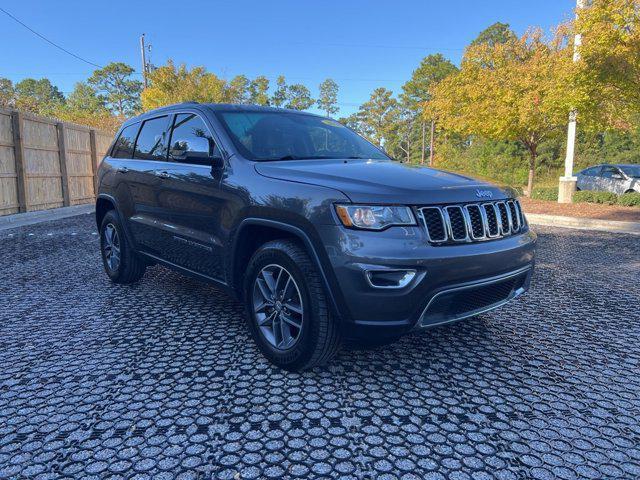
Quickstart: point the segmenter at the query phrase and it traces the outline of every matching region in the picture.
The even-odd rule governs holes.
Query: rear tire
[[[341,343],[339,329],[329,310],[322,281],[317,268],[301,245],[291,240],[275,240],[265,244],[258,249],[249,261],[243,285],[247,325],[255,341],[263,354],[272,364],[289,371],[301,371],[325,364],[332,359],[337,352]]]
[[[128,243],[119,217],[115,210],[110,210],[105,215],[101,224],[100,231],[100,242],[103,265],[106,272],[112,282],[119,284],[130,284],[139,281],[145,273],[146,265],[138,256]]]

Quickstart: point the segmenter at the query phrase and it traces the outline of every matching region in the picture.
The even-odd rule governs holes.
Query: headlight
[[[396,225],[416,225],[415,218],[410,208],[406,206],[383,206],[361,205],[336,205],[336,210],[339,217],[344,226],[354,228],[372,230],[381,230],[389,226]]]

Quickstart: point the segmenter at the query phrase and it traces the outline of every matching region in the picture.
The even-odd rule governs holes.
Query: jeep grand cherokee
[[[186,103],[154,110],[124,122],[99,169],[99,192],[95,209],[104,267],[112,282],[128,284],[140,280],[147,266],[157,263],[218,285],[244,302],[249,330],[263,354],[273,363],[287,370],[302,370],[326,362],[334,355],[342,341],[392,341],[407,332],[470,317],[501,305],[528,290],[533,268],[536,237],[529,227],[517,200],[501,188],[456,174],[399,163],[345,126],[333,120],[303,112],[252,106]]]

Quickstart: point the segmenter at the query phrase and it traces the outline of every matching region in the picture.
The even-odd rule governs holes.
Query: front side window
[[[210,164],[210,158],[214,155],[220,155],[216,145],[209,130],[202,119],[198,115],[190,113],[176,115],[171,135],[169,153],[170,160],[183,163],[206,164]]]
[[[615,175],[620,175],[620,174],[619,170],[615,167],[609,166],[605,166],[607,167],[603,167],[602,171],[601,176],[605,178],[611,178]]]
[[[126,127],[122,130],[113,148],[112,153],[112,158],[133,158],[134,145],[136,136],[140,125],[138,124],[134,124]]]
[[[165,139],[168,117],[164,116],[145,121],[136,141],[134,158],[148,160],[166,160],[166,144]]]
[[[321,117],[299,113],[287,112],[258,112],[218,111],[216,114],[226,130],[237,149],[247,158],[260,161],[280,160],[335,159],[357,158],[374,159],[389,159],[382,151],[348,128],[336,121]]]

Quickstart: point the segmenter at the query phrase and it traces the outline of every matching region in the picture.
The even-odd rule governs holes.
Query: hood
[[[387,160],[332,160],[305,160],[258,162],[255,167],[258,173],[267,177],[333,188],[342,192],[355,203],[378,203],[425,204],[458,203],[494,199],[503,199],[509,197],[504,191],[494,185],[461,175],[438,170],[432,168],[415,166]],[[491,198],[486,192],[491,192]]]

